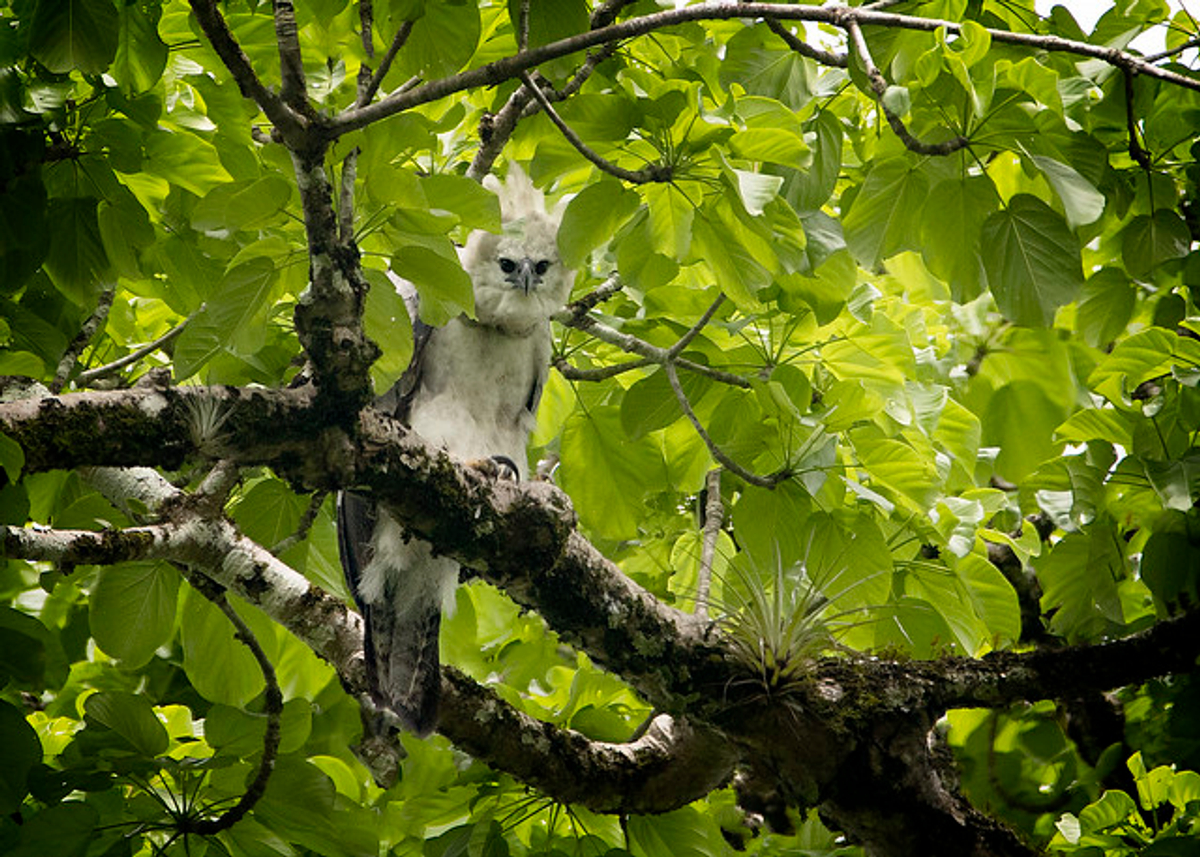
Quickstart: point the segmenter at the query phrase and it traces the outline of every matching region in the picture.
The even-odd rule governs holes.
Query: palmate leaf
[[[1083,283],[1083,277],[1079,243],[1060,216],[1038,198],[1027,194],[1019,194],[1011,199],[1007,207],[991,215],[982,227],[983,258],[991,290],[1002,313],[1015,323],[1034,327],[1049,326],[1057,308],[1072,301]]]

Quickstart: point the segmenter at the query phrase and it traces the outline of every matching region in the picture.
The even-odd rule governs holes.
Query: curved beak
[[[526,295],[541,282],[541,277],[536,273],[534,261],[527,256],[518,261],[516,269],[504,278],[515,287],[521,289]]]

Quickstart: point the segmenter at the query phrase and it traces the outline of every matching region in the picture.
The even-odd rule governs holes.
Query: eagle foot
[[[489,458],[473,459],[466,462],[467,466],[480,471],[486,475],[496,480],[519,481],[520,477],[520,472],[514,461],[506,456],[496,455]]]

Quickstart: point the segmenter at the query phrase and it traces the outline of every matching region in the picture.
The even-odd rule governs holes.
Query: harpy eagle
[[[475,319],[462,315],[436,329],[421,322],[414,312],[414,352],[407,370],[393,388],[378,398],[375,405],[411,427],[422,437],[460,459],[492,459],[521,479],[527,470],[527,443],[548,371],[552,343],[549,317],[566,303],[574,276],[561,265],[556,242],[559,219],[546,212],[543,194],[514,165],[504,186],[492,181],[484,183],[499,194],[502,213],[502,233],[475,231],[458,254],[474,286]],[[375,706],[393,711],[406,728],[423,737],[436,726],[440,678],[438,637],[442,612],[452,604],[459,566],[450,558],[435,556],[427,542],[411,537],[386,511],[366,496],[344,491],[338,499],[339,551],[347,582],[361,612],[365,628],[364,650],[370,693]]]

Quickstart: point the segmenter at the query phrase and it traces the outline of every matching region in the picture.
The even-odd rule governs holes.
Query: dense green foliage
[[[625,41],[557,111],[591,149],[624,168],[669,167],[671,182],[630,185],[594,167],[540,111],[517,124],[498,164],[519,162],[565,211],[559,246],[584,296],[616,271],[624,288],[592,311],[603,324],[663,349],[675,345],[723,293],[726,299],[680,354],[679,384],[708,442],[682,410],[666,368],[652,364],[596,380],[552,372],[530,458],[553,461],[586,536],[638,583],[665,601],[691,611],[702,572],[697,500],[718,449],[745,472],[723,471],[726,524],[717,541],[710,604],[745,650],[790,677],[813,641],[904,659],[1103,640],[1144,629],[1197,604],[1200,574],[1196,431],[1200,430],[1200,253],[1195,252],[1199,91],[1071,53],[1000,42],[988,30],[1030,32],[1119,48],[1170,14],[1163,0],[1118,3],[1086,34],[1062,7],[1040,20],[1029,2],[940,0],[891,6],[889,12],[964,21],[961,34],[867,25],[862,33],[889,85],[881,100],[921,142],[970,141],[949,155],[912,152],[884,120],[861,61],[833,68],[794,52],[762,22],[693,20]],[[174,835],[173,818],[240,795],[263,747],[263,676],[225,617],[163,561],[71,566],[8,559],[0,574],[0,852],[23,855],[232,854],[620,854],[723,854],[733,840],[759,854],[859,853],[812,815],[793,834],[748,835],[730,789],[663,816],[616,819],[557,804],[435,738],[410,740],[400,783],[384,791],[352,753],[360,714],[333,671],[287,631],[250,607],[237,605],[277,669],[285,701],[280,756],[264,798],[245,821],[209,840]],[[0,15],[0,371],[66,389],[127,386],[164,365],[178,384],[287,386],[304,364],[292,315],[309,282],[308,243],[292,159],[226,69],[182,0],[10,0]],[[1042,844],[1069,854],[1192,854],[1200,803],[1200,682],[1185,674],[1119,690],[1125,723],[1088,745],[1055,702],[951,712],[939,727],[957,757],[969,799]],[[354,227],[370,286],[363,324],[384,354],[370,370],[379,391],[399,377],[411,353],[412,328],[383,271],[389,266],[417,284],[431,323],[471,310],[470,288],[453,249],[470,230],[499,228],[497,201],[465,172],[480,148],[480,129],[521,83],[510,80],[428,101],[337,138],[326,159],[332,177],[355,149]],[[443,633],[444,657],[527,713],[605,741],[625,741],[651,711],[646,702],[487,585],[468,585]],[[516,53],[518,3],[377,1],[372,58],[362,46],[358,5],[341,0],[297,0],[308,99],[329,118],[353,105],[360,65],[376,67],[401,21],[417,20],[380,90],[442,77]],[[225,510],[241,531],[327,590],[344,596],[329,496],[294,544],[310,501],[267,469],[245,470]],[[3,523],[97,530],[138,524],[74,471],[24,473],[21,447],[0,435]],[[280,66],[269,4],[232,0],[222,12],[262,82],[280,88]],[[534,47],[589,29],[585,0],[533,1],[528,25]],[[635,359],[614,342],[558,325],[560,365],[591,371]],[[117,371],[88,375],[184,324],[180,335]],[[585,58],[579,51],[538,66],[560,88]],[[1169,22],[1168,49],[1196,37],[1196,22],[1182,12]],[[843,30],[808,24],[813,43],[844,51]],[[194,487],[212,465],[197,457],[171,480]],[[818,629],[771,621],[799,610],[825,617]],[[1019,570],[1006,576],[987,546],[1010,547]],[[85,321],[112,302],[97,333],[75,348]],[[621,19],[657,11],[636,2]]]

